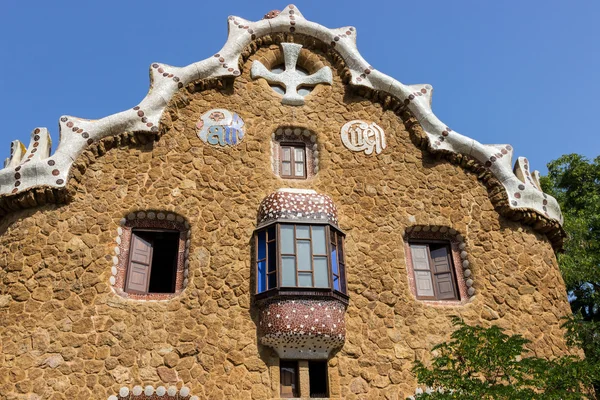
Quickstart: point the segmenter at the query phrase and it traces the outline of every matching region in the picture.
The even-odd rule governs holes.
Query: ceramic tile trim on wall
[[[276,16],[274,12],[261,21],[251,22],[238,17],[229,17],[229,33],[227,42],[221,50],[213,56],[185,67],[179,68],[153,62],[150,69],[151,83],[150,91],[140,104],[128,110],[97,120],[91,120],[68,116],[61,117],[59,122],[60,140],[56,152],[50,157],[50,138],[45,128],[37,128],[33,131],[31,143],[27,151],[23,151],[24,146],[18,141],[13,142],[11,155],[0,172],[0,198],[13,196],[29,189],[39,187],[61,188],[67,186],[73,164],[86,148],[105,137],[117,135],[125,131],[157,134],[159,122],[165,108],[174,94],[188,84],[202,79],[241,75],[238,67],[241,55],[245,48],[258,38],[275,33],[288,33],[305,35],[329,44],[339,53],[349,70],[351,85],[364,87],[389,94],[410,110],[426,134],[430,150],[468,155],[484,165],[498,180],[504,188],[511,210],[531,210],[562,225],[563,219],[557,201],[540,190],[537,172],[530,173],[528,162],[523,158],[518,158],[513,171],[512,160],[513,147],[506,145],[486,145],[462,135],[448,127],[435,116],[431,108],[432,85],[405,85],[374,69],[359,53],[356,44],[356,29],[352,27],[330,29],[305,19],[294,5],[289,5]],[[34,151],[41,144],[42,151]]]

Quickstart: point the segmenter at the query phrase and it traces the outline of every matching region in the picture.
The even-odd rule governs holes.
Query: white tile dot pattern
[[[299,193],[290,189],[281,189],[269,195],[261,202],[258,212],[258,224],[262,224],[280,219],[297,220],[311,220],[327,222],[337,226],[338,222],[337,209],[329,196],[313,192]]]
[[[342,347],[345,341],[346,330],[344,317],[346,308],[341,301],[329,298],[324,300],[309,299],[285,300],[277,300],[261,305],[259,317],[259,337],[262,344],[274,348],[281,359],[327,359],[334,349]]]

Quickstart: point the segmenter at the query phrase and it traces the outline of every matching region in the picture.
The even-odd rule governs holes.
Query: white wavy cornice
[[[228,40],[218,53],[204,60],[181,68],[157,63],[150,66],[151,83],[149,93],[136,107],[96,120],[90,120],[68,116],[61,117],[59,123],[60,139],[56,153],[49,155],[50,139],[46,128],[36,128],[32,134],[31,143],[27,149],[18,141],[13,142],[11,156],[5,163],[5,168],[0,171],[0,197],[13,196],[36,187],[62,188],[67,185],[73,163],[86,148],[103,138],[126,132],[146,132],[152,134],[157,132],[160,119],[169,101],[178,90],[190,83],[203,79],[241,75],[238,67],[242,51],[255,39],[275,33],[294,33],[309,36],[331,45],[341,56],[351,74],[350,84],[388,93],[405,104],[418,121],[426,134],[432,151],[441,150],[466,155],[476,159],[492,173],[504,187],[510,208],[514,210],[534,211],[562,225],[562,216],[556,199],[541,192],[537,172],[531,173],[526,158],[518,158],[513,170],[512,160],[513,148],[509,145],[482,144],[449,128],[435,116],[431,108],[432,87],[428,85],[405,85],[374,69],[359,53],[356,44],[356,29],[352,27],[331,29],[305,19],[294,5],[289,5],[275,17],[252,22],[236,17],[228,17]]]

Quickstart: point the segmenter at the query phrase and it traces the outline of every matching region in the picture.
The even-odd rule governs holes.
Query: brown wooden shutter
[[[431,249],[430,253],[433,264],[434,279],[437,291],[437,299],[456,299],[457,295],[451,268],[452,266],[450,261],[448,248],[444,246],[439,248]]]
[[[133,292],[147,293],[149,288],[153,249],[153,245],[151,241],[143,238],[134,232],[131,237],[131,244],[128,269],[126,291]]]
[[[420,297],[435,297],[430,269],[428,251],[428,246],[424,244],[410,244],[411,254],[413,265],[417,294]]]

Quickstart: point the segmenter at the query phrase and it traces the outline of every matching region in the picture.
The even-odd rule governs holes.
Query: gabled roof
[[[312,37],[332,46],[344,61],[351,75],[349,85],[366,87],[379,92],[386,93],[405,105],[417,120],[427,136],[429,150],[464,155],[476,160],[499,181],[504,189],[510,209],[538,214],[546,220],[544,231],[561,230],[562,218],[559,206],[555,199],[543,193],[540,188],[537,171],[530,172],[528,161],[520,156],[512,168],[513,148],[509,145],[482,144],[451,129],[435,116],[431,108],[432,87],[426,84],[406,85],[376,70],[360,54],[356,45],[356,29],[352,27],[331,29],[305,19],[295,5],[289,5],[280,13],[272,12],[259,21],[253,22],[237,17],[228,17],[228,41],[218,53],[204,60],[181,68],[157,63],[150,66],[151,85],[148,94],[138,105],[122,112],[97,120],[90,120],[68,116],[61,117],[59,122],[60,140],[56,152],[50,156],[50,136],[45,128],[36,128],[31,135],[31,142],[27,150],[18,140],[11,144],[11,155],[0,172],[0,208],[8,212],[15,207],[2,201],[34,188],[58,189],[66,187],[75,160],[90,146],[104,138],[127,132],[145,132],[153,135],[157,132],[160,119],[172,96],[183,87],[198,80],[241,75],[238,66],[242,52],[255,39],[275,33],[294,33]],[[36,202],[19,201],[20,209]]]

